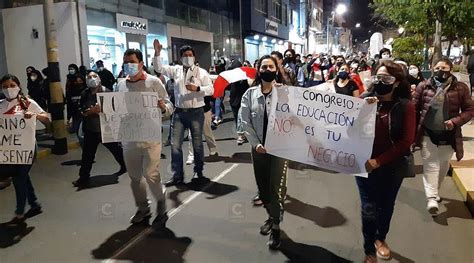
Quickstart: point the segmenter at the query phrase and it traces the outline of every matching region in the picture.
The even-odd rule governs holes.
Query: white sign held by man
[[[32,164],[34,158],[35,142],[36,118],[34,117],[27,119],[22,116],[16,115],[0,115],[0,164]]]
[[[158,106],[159,96],[157,92],[114,92],[112,93],[98,93],[97,96],[101,108],[100,119],[102,140],[104,143],[113,142],[161,142],[161,137],[162,117],[161,110]]]
[[[342,173],[367,177],[365,166],[366,161],[371,157],[375,128],[375,122],[376,104],[369,105],[365,100],[320,90],[316,87],[306,88],[284,86],[273,90],[271,111],[269,119],[265,145],[267,152],[276,156]]]

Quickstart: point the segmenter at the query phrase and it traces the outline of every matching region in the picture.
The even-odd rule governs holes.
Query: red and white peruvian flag
[[[243,80],[251,79],[255,79],[257,71],[253,68],[247,67],[241,67],[231,70],[225,71],[219,74],[217,78],[214,82],[214,92],[213,97],[216,98],[224,96],[224,92],[226,87],[232,83]]]

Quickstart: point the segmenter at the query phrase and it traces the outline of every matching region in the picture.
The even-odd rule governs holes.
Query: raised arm
[[[175,78],[174,73],[174,67],[167,65],[162,65],[160,54],[162,49],[162,46],[158,39],[155,39],[153,43],[155,52],[155,54],[153,58],[153,67],[156,72],[164,75],[168,77],[173,79]]]

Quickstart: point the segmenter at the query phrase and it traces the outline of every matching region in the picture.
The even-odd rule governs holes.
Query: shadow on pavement
[[[192,182],[182,186],[178,186],[176,189],[169,193],[169,199],[173,201],[174,203],[173,207],[175,208],[181,205],[182,201],[179,199],[179,195],[184,192],[191,191],[201,192],[211,195],[205,198],[208,199],[215,199],[229,194],[238,190],[239,188],[234,185],[225,184],[223,183],[206,181],[202,183],[192,183]]]
[[[66,161],[61,163],[62,166],[81,166],[82,162],[82,160],[72,160],[70,161]]]
[[[118,178],[119,178],[116,174],[112,174],[110,175],[100,175],[92,176],[91,175],[90,180],[88,185],[82,188],[78,188],[78,192],[79,191],[87,189],[91,189],[105,186],[110,185],[117,184],[119,183]]]
[[[211,156],[205,157],[205,162],[212,163],[216,162],[235,163],[252,163],[251,157],[251,153],[249,152],[236,152],[238,153],[234,153],[231,157],[227,156]]]
[[[346,259],[338,256],[326,249],[318,246],[304,244],[296,242],[289,238],[284,231],[281,231],[281,236],[282,242],[279,250],[288,258],[288,262],[296,262],[300,263],[300,262],[335,263],[347,263],[352,261]]]
[[[135,244],[115,257],[116,260],[129,260],[133,262],[184,262],[183,257],[192,240],[188,237],[176,237],[175,233],[167,228],[162,233],[146,233],[144,237]],[[125,230],[116,233],[111,236],[102,244],[98,248],[93,250],[91,253],[95,259],[108,259],[112,257],[125,245],[145,230],[148,226],[131,226]]]
[[[441,201],[440,206],[445,206],[447,210],[439,214],[435,217],[433,217],[434,222],[436,222],[436,223],[444,226],[448,226],[448,220],[449,218],[472,219],[472,217],[466,206],[466,205],[463,201],[451,199],[443,198],[442,203]]]
[[[0,224],[0,248],[6,248],[14,245],[20,242],[22,238],[26,236],[34,230],[34,227],[28,227],[26,223],[21,224],[16,226],[9,226],[8,223],[4,223]]]
[[[413,263],[416,262],[410,259],[400,255],[400,254],[397,253],[392,250],[391,252],[392,258],[392,260],[396,260],[397,262],[404,263]]]
[[[321,227],[326,228],[340,226],[345,224],[347,220],[341,212],[336,209],[331,207],[327,207],[321,208],[310,204],[304,203],[299,200],[288,195],[285,204],[285,211],[296,216],[312,221],[317,225]]]

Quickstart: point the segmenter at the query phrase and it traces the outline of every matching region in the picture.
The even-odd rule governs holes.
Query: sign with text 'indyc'
[[[278,23],[274,21],[267,19],[265,19],[265,33],[277,36],[278,34]]]
[[[146,19],[120,14],[117,13],[116,16],[117,26],[117,30],[123,32],[127,33],[136,34],[147,35],[148,33],[148,20]]]
[[[315,87],[310,88],[286,87],[276,88],[272,91],[272,103],[266,138],[265,147],[270,154],[291,160],[346,174],[351,174],[364,177],[368,176],[365,167],[365,163],[371,156],[375,130],[376,104],[368,104],[365,100],[320,90]]]
[[[34,117],[27,119],[19,115],[0,115],[0,164],[32,164],[34,158],[35,142],[36,118]]]
[[[161,137],[162,117],[161,110],[158,106],[159,97],[156,92],[112,92],[110,93],[98,93],[97,96],[101,108],[100,119],[102,142],[106,143],[111,142],[161,142]]]

